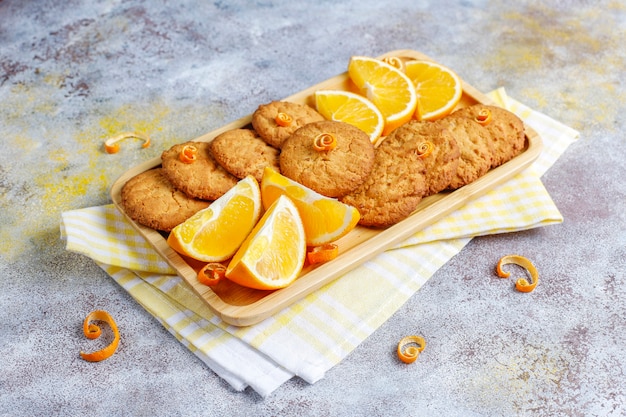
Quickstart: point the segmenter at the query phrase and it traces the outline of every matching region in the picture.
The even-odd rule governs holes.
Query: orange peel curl
[[[518,278],[515,283],[516,289],[521,292],[531,292],[536,288],[539,278],[538,272],[535,266],[528,258],[518,255],[508,255],[502,257],[497,264],[496,269],[496,274],[501,278],[507,278],[510,276],[510,272],[504,271],[502,267],[508,264],[514,264],[526,269],[530,276],[532,281],[530,284],[526,278]]]
[[[289,115],[283,112],[280,112],[276,115],[275,120],[276,124],[282,127],[290,126],[293,121],[293,118]]]
[[[307,258],[308,262],[312,265],[322,263],[324,263],[336,258],[338,255],[338,246],[333,243],[329,243],[314,247],[307,252]]]
[[[404,73],[405,71],[405,66],[404,61],[400,58],[396,56],[389,56],[391,57],[386,57],[382,59],[382,61],[398,69]]]
[[[205,285],[210,286],[214,286],[218,284],[225,276],[226,271],[226,267],[222,264],[217,262],[212,262],[205,265],[198,273],[197,278],[199,282]]]
[[[314,138],[313,146],[315,150],[319,152],[324,151],[329,151],[333,149],[337,146],[337,141],[336,137],[332,134],[328,133],[321,133]]]
[[[434,149],[434,145],[433,143],[429,141],[425,141],[425,142],[420,143],[417,148],[417,155],[422,159],[426,158],[427,157],[432,153]]]
[[[101,310],[95,310],[87,315],[83,323],[83,331],[85,336],[89,339],[94,339],[99,338],[102,332],[100,326],[90,323],[95,320],[105,322],[109,325],[113,333],[114,337],[109,345],[97,351],[89,353],[80,351],[80,356],[85,360],[91,362],[97,362],[108,358],[113,355],[117,348],[120,340],[119,332],[116,324],[113,318],[107,311]]]
[[[484,126],[488,125],[492,120],[492,114],[490,110],[486,108],[482,108],[478,113],[475,118],[475,121],[480,124]]]
[[[399,342],[397,348],[397,354],[399,359],[403,362],[409,364],[415,362],[421,352],[425,349],[426,345],[425,339],[422,336],[412,335],[402,338]]]
[[[135,138],[143,140],[142,148],[146,148],[150,145],[151,141],[149,136],[145,134],[138,132],[123,132],[106,140],[104,144],[105,153],[112,154],[119,152],[120,148],[119,142],[125,139],[131,138]]]
[[[186,164],[190,164],[196,161],[197,157],[197,153],[198,149],[195,146],[187,144],[181,150],[179,156],[180,161]]]

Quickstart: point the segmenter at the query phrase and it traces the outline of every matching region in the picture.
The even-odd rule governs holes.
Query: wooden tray
[[[375,229],[358,226],[348,234],[336,242],[339,247],[340,254],[336,259],[318,266],[305,268],[298,280],[286,288],[274,291],[262,291],[245,288],[226,280],[211,288],[199,283],[196,276],[201,263],[182,257],[168,246],[165,235],[136,223],[126,215],[121,204],[121,188],[132,176],[161,165],[161,158],[157,157],[128,170],[113,184],[110,194],[116,207],[208,305],[225,322],[238,326],[246,326],[258,323],[387,249],[401,242],[416,232],[459,208],[468,202],[507,180],[531,164],[540,154],[542,147],[541,139],[535,131],[525,125],[527,143],[524,152],[508,162],[492,170],[476,181],[453,192],[443,192],[424,199],[413,214],[406,219],[386,229]],[[284,99],[314,106],[314,91],[321,89],[349,89],[349,80],[346,72]],[[463,81],[463,95],[458,107],[464,107],[474,103],[493,104],[489,98]],[[214,137],[227,130],[249,126],[252,119],[249,115],[193,140],[210,142]],[[379,57],[396,56],[407,60],[416,59],[431,59],[414,50],[396,50]]]

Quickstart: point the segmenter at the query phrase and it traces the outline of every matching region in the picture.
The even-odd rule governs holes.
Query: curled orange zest
[[[199,282],[205,285],[209,286],[213,286],[218,284],[225,276],[226,268],[222,263],[213,262],[205,265],[198,273],[197,278]]]
[[[195,146],[191,145],[185,145],[182,149],[179,156],[180,161],[187,164],[190,164],[196,161],[197,157],[197,149]]]
[[[337,141],[334,135],[327,133],[322,133],[317,136],[314,140],[313,146],[316,151],[328,151],[334,149],[337,145]]]
[[[114,337],[110,344],[103,349],[90,353],[80,352],[80,356],[86,361],[95,362],[103,360],[113,355],[117,348],[119,343],[120,337],[117,326],[115,322],[108,312],[101,310],[96,310],[88,314],[83,323],[83,331],[85,336],[90,339],[97,339],[101,334],[101,327],[89,322],[96,320],[106,322],[112,330]]]
[[[144,140],[144,143],[142,144],[142,148],[147,148],[150,144],[150,140],[149,136],[136,132],[124,132],[117,135],[106,140],[104,144],[105,151],[110,154],[118,153],[120,147],[118,142],[124,139],[131,138],[135,138]]]
[[[422,159],[423,159],[429,156],[432,152],[434,148],[434,144],[430,141],[426,141],[419,144],[417,150],[417,155]]]
[[[475,121],[484,126],[488,125],[492,120],[492,115],[490,110],[485,108],[481,109],[475,118]]]
[[[310,265],[317,264],[327,262],[334,259],[338,256],[338,246],[332,243],[328,243],[323,245],[314,247],[309,251],[307,253],[307,259]]]
[[[280,112],[275,116],[275,121],[279,126],[284,127],[289,126],[292,122],[293,120],[291,116],[285,113],[281,112]]]
[[[510,272],[503,271],[502,267],[507,264],[515,264],[526,269],[532,278],[532,283],[530,283],[524,278],[517,279],[515,285],[516,289],[521,292],[530,292],[534,290],[538,282],[538,273],[532,262],[528,259],[519,255],[507,255],[500,259],[496,267],[496,272],[499,277],[504,278],[509,278]]]
[[[397,353],[398,357],[402,362],[409,363],[413,363],[418,357],[421,352],[425,349],[426,345],[425,339],[420,336],[413,335],[411,336],[407,336],[400,340],[397,347]]]
[[[383,58],[383,62],[384,62],[402,71],[403,72],[405,72],[405,68],[404,61],[398,57],[393,56],[395,57],[387,57]]]

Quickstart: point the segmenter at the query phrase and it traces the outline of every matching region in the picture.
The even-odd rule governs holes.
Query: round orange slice
[[[405,62],[405,70],[406,74],[414,84],[418,99],[417,109],[415,115],[418,120],[430,121],[440,119],[451,113],[460,100],[462,95],[462,83],[459,77],[451,70],[444,66],[434,62],[419,60]]]
[[[392,131],[412,118],[417,106],[417,96],[414,85],[411,81],[400,69],[380,60],[372,58],[359,56],[353,56],[350,60],[348,68],[348,76],[358,89],[358,92],[370,100],[381,112],[386,120],[382,135],[386,136]]]
[[[175,227],[168,237],[167,242],[173,249],[182,254],[203,262],[219,262],[230,259],[256,224],[261,214],[260,186],[254,177],[249,176],[241,180],[221,197],[216,200],[208,207],[198,212],[184,222]]]
[[[371,142],[375,143],[381,135],[385,124],[385,120],[379,109],[368,99],[360,95],[348,91],[338,90],[320,90],[315,92],[315,102],[317,111],[328,120],[345,122],[357,127],[369,135]]]
[[[266,167],[261,182],[261,197],[264,208],[269,208],[282,194],[290,197],[298,209],[305,231],[307,246],[319,246],[336,240],[350,232],[357,224],[360,218],[360,214],[356,208],[329,197],[324,196],[305,186],[279,173],[272,168]]]
[[[297,279],[304,264],[306,253],[306,245],[304,228],[297,209],[289,197],[283,195],[279,197],[265,213],[230,261],[225,274],[228,279],[242,286],[262,290],[272,290],[286,287]]]

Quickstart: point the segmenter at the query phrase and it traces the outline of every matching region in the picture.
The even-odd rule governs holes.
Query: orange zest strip
[[[434,148],[434,144],[430,141],[426,141],[419,144],[417,150],[417,155],[422,159],[423,159],[429,156],[432,152]]]
[[[293,120],[291,116],[285,113],[281,112],[280,112],[275,116],[275,121],[279,126],[284,127],[289,126],[292,122]]]
[[[408,364],[414,362],[418,357],[420,353],[424,350],[426,346],[426,342],[424,338],[420,336],[413,335],[411,336],[407,336],[401,339],[397,347],[397,354],[399,359],[403,362]]]
[[[114,337],[110,344],[103,349],[90,353],[80,352],[80,356],[85,360],[91,362],[95,362],[110,358],[116,350],[118,346],[120,338],[119,332],[115,322],[108,312],[101,310],[95,310],[87,315],[83,324],[83,331],[85,336],[90,339],[97,339],[101,334],[101,328],[90,322],[96,320],[106,322],[112,330]]]
[[[129,138],[135,138],[143,140],[142,148],[147,148],[150,144],[150,140],[149,136],[136,132],[124,132],[117,135],[106,140],[104,144],[105,151],[110,154],[113,154],[118,152],[120,148],[119,143],[122,140]]]
[[[382,61],[398,69],[403,72],[405,72],[405,68],[404,61],[398,57],[393,56],[391,57],[386,57],[382,59]]]
[[[327,133],[323,133],[315,137],[313,145],[314,149],[319,152],[324,151],[328,151],[334,149],[337,145],[337,141],[334,135]]]
[[[307,258],[308,262],[312,265],[322,263],[324,263],[336,258],[338,255],[338,246],[332,243],[328,243],[323,245],[314,247],[309,251],[307,253]]]
[[[492,115],[490,110],[485,108],[486,109],[481,109],[475,118],[475,121],[484,126],[488,125],[492,120]]]
[[[188,164],[190,164],[196,161],[197,157],[197,149],[195,146],[191,145],[185,145],[182,149],[179,155],[179,158],[181,162]]]
[[[538,273],[532,262],[528,259],[519,255],[507,255],[500,259],[496,267],[496,272],[499,277],[504,278],[509,278],[510,272],[503,271],[502,267],[507,264],[515,264],[526,269],[530,275],[533,283],[530,283],[524,278],[517,279],[515,285],[516,289],[521,292],[530,292],[534,290],[538,283]]]
[[[213,286],[218,284],[225,276],[226,268],[222,263],[212,262],[205,265],[198,273],[197,278],[199,282],[205,285],[209,286]]]

